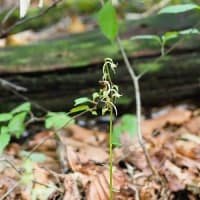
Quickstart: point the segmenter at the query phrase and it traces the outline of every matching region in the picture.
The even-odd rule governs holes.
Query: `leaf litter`
[[[52,200],[56,199],[73,200],[109,200],[109,196],[108,133],[81,127],[77,125],[71,125],[55,133],[52,131],[44,131],[37,134],[29,140],[26,144],[22,145],[15,143],[11,143],[0,158],[0,199],[13,200],[17,199],[28,200]],[[113,182],[114,200],[159,200],[188,199],[190,200],[199,199],[200,193],[200,116],[199,110],[192,111],[185,108],[174,107],[167,110],[167,112],[152,118],[143,120],[142,125],[142,129],[148,151],[150,155],[152,163],[159,175],[160,179],[153,176],[146,162],[142,149],[138,143],[136,135],[134,136],[123,129],[119,139],[122,145],[114,147],[113,164]],[[117,124],[117,127],[120,123],[120,118]]]

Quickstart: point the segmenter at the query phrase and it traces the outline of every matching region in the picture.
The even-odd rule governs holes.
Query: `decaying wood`
[[[0,73],[1,77],[23,87],[28,88],[28,92],[22,93],[24,95],[44,106],[54,110],[68,109],[73,103],[73,99],[78,97],[91,95],[93,91],[98,90],[98,81],[101,77],[101,66],[105,57],[112,57],[118,64],[118,68],[115,81],[119,86],[123,97],[119,103],[123,105],[129,105],[134,98],[134,92],[130,82],[130,78],[123,64],[117,45],[111,44],[96,30],[82,34],[78,34],[55,40],[27,46],[8,48],[0,51],[1,55],[0,60]],[[132,41],[125,39],[123,43],[130,59],[133,63],[133,66],[137,68],[138,73],[150,68],[150,72],[145,75],[141,80],[142,97],[143,105],[154,105],[160,103],[189,98],[198,99],[200,70],[198,69],[199,61],[199,36],[193,36],[181,40],[171,54],[163,58],[156,62],[155,61],[160,55],[160,49],[159,45],[152,41]],[[181,29],[185,29],[195,25],[198,20],[198,15],[194,15],[167,16],[167,19],[173,23],[168,24],[164,23],[166,16],[158,16],[133,22],[128,22],[128,31],[122,34],[123,38],[127,38],[132,35],[142,33],[142,34],[153,33],[162,33],[168,30]],[[5,110],[22,101],[22,99],[4,88],[1,88],[2,93],[0,95],[1,103],[0,110]],[[177,40],[170,42],[167,48],[170,48]]]

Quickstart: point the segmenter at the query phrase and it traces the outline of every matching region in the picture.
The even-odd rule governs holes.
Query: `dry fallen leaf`
[[[78,188],[77,181],[69,174],[70,175],[65,175],[64,182],[64,186],[65,192],[63,200],[81,200],[81,198]]]
[[[152,119],[143,121],[142,124],[142,131],[144,135],[149,135],[155,130],[159,129],[163,127],[167,124],[181,125],[183,123],[187,122],[190,118],[192,114],[191,111],[186,110],[178,108],[174,109],[173,109],[166,114],[163,115],[157,118]]]
[[[92,177],[92,179],[88,186],[87,195],[86,199],[89,200],[109,200],[109,171],[106,169],[105,168],[102,172],[98,173]],[[122,189],[126,187],[127,187],[127,181],[126,176],[123,172],[118,170],[114,170],[113,175],[113,190],[117,192],[114,192],[114,199],[121,199],[117,196],[121,194],[122,194]],[[126,197],[127,199],[129,198],[127,197]]]
[[[107,137],[108,139],[108,134],[101,132],[99,132],[92,130],[80,127],[81,126],[75,125],[70,125],[65,128],[68,133],[69,131],[70,137],[71,137],[76,140],[89,144],[96,146],[100,145],[101,144],[106,141]]]

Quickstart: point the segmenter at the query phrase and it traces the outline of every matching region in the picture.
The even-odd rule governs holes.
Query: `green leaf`
[[[29,102],[25,102],[27,103],[24,103],[20,105],[11,111],[12,114],[14,114],[22,112],[28,112],[26,113],[30,112],[31,108],[31,104]]]
[[[146,41],[146,39],[151,40],[155,40],[159,42],[160,43],[161,43],[160,38],[159,36],[155,35],[136,35],[138,36],[134,36],[129,39],[134,40],[141,40],[145,39]]]
[[[51,116],[46,118],[45,122],[45,126],[47,129],[51,128],[60,129],[64,127],[66,125],[68,124],[66,123],[73,124],[74,122],[74,120],[65,113],[51,113]]]
[[[25,128],[24,122],[27,114],[26,112],[21,112],[23,113],[20,113],[14,116],[11,120],[8,125],[9,132],[13,134],[18,138],[20,137],[23,132],[24,132]]]
[[[170,31],[172,32],[166,32],[162,37],[163,42],[166,42],[167,41],[178,37],[178,32],[174,31]]]
[[[137,121],[136,116],[130,114],[126,114],[122,116],[121,121],[119,124],[115,125],[113,129],[112,142],[114,145],[119,146],[120,144],[120,138],[121,134],[125,133],[126,132],[132,137],[134,137],[136,135],[137,131]]]
[[[8,121],[12,118],[12,114],[8,113],[1,113],[0,116],[0,122],[4,122]]]
[[[134,136],[136,134],[137,128],[137,121],[136,116],[130,114],[126,114],[124,115],[123,115],[121,120],[122,122],[123,131],[127,131],[131,136]]]
[[[120,135],[121,135],[123,131],[122,132],[122,127],[119,125],[115,125],[113,129],[112,140],[112,144],[116,146],[120,146],[121,145],[120,140]]]
[[[30,153],[31,152],[25,151],[21,151],[20,153],[20,157],[21,156],[26,158],[28,155],[30,160],[32,160],[32,161],[37,163],[44,162],[46,159],[46,155],[42,153],[33,152],[35,153],[33,153],[29,156]]]
[[[95,116],[99,115],[98,114],[96,111],[92,111],[91,114]]]
[[[82,98],[78,98],[74,100],[74,106],[75,106],[86,103],[91,102],[91,100],[87,97],[80,97]]]
[[[1,127],[0,140],[0,156],[2,154],[6,146],[9,144],[10,140],[10,136],[8,132],[8,128],[6,127]]]
[[[159,14],[174,14],[190,11],[196,9],[198,9],[199,11],[200,7],[196,4],[182,4],[178,5],[170,6],[164,8],[159,11]]]
[[[75,107],[70,110],[70,113],[74,113],[82,111],[89,110],[89,106],[87,105],[81,105],[76,107]]]
[[[107,38],[113,42],[116,37],[118,34],[119,25],[118,24],[117,15],[114,7],[113,6],[111,1],[107,1],[107,2],[102,8],[99,12],[98,15],[98,21],[100,28],[102,32]]]
[[[200,34],[200,31],[198,29],[194,28],[190,28],[190,29],[183,30],[178,32],[179,34],[184,35],[196,34]]]

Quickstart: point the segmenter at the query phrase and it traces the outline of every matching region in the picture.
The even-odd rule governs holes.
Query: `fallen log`
[[[114,81],[119,85],[123,97],[118,104],[128,106],[134,102],[134,93],[131,81],[127,71],[125,68],[117,45],[111,44],[100,34],[98,30],[94,30],[83,34],[79,34],[52,41],[45,41],[41,43],[28,46],[7,48],[0,50],[0,76],[5,79],[22,86],[28,88],[28,92],[23,94],[33,101],[35,101],[51,110],[66,110],[72,106],[74,98],[91,95],[93,91],[98,90],[98,82],[101,78],[101,68],[104,57],[111,57],[118,63],[119,67]],[[142,101],[144,106],[151,105],[157,105],[164,102],[169,102],[191,98],[196,99],[199,93],[199,80],[200,74],[199,65],[200,61],[199,56],[199,51],[200,47],[199,40],[199,36],[193,36],[182,39],[176,46],[170,55],[164,57],[158,61],[154,61],[160,56],[160,46],[153,41],[132,41],[125,39],[123,40],[123,44],[134,67],[136,67],[138,74],[150,67],[150,71],[141,80]],[[162,33],[169,30],[180,29],[185,29],[194,25],[198,20],[197,16],[190,15],[186,18],[184,14],[179,16],[170,16],[171,24],[165,24],[166,16],[162,16],[154,17],[133,22],[129,22],[129,29],[123,35],[123,39],[132,34],[142,33]],[[1,101],[0,110],[6,110],[22,101],[21,97],[17,96],[11,91],[1,88],[0,101]],[[176,40],[175,40],[166,47],[171,48]]]

